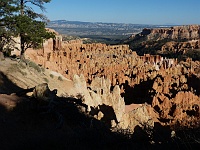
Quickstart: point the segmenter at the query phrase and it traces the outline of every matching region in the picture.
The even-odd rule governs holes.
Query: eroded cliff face
[[[147,36],[147,39],[150,40],[159,40],[167,38],[170,39],[185,39],[192,40],[199,39],[200,37],[200,26],[198,25],[189,25],[185,26],[177,26],[169,28],[165,28],[149,29],[144,29],[141,33],[142,36]]]
[[[132,86],[136,84],[140,83],[140,80],[146,80],[150,77],[156,75],[155,72],[161,69],[165,69],[173,66],[177,64],[177,59],[165,59],[158,55],[150,55],[138,56],[135,51],[130,50],[128,45],[114,45],[112,46],[99,43],[91,44],[84,44],[79,40],[75,41],[63,43],[63,47],[58,50],[44,51],[46,50],[31,50],[26,52],[26,56],[32,60],[45,67],[58,72],[62,74],[69,79],[73,79],[74,74],[80,75],[83,74],[88,84],[96,77],[103,77],[107,78],[111,80],[111,85],[121,85],[127,83]]]
[[[164,52],[170,52],[170,51],[175,53],[179,52],[183,52],[184,53],[188,50],[192,50],[199,49],[200,47],[200,40],[189,40],[191,41],[183,42],[178,42],[172,41],[174,42],[168,42],[164,44],[161,48],[161,51]]]
[[[142,55],[146,53],[155,54],[160,54],[169,56],[173,55],[173,57],[180,57],[182,54],[187,55],[186,52],[189,52],[193,50],[198,50],[200,47],[199,41],[200,37],[200,26],[198,25],[188,25],[186,26],[177,26],[169,28],[162,28],[148,29],[144,29],[141,33],[134,35],[133,35],[128,39],[124,41],[125,44],[129,44],[131,49],[137,51],[138,54]]]
[[[199,110],[200,102],[199,98],[200,92],[198,73],[199,63],[188,60],[188,62],[177,63],[177,59],[167,59],[157,55],[152,55],[146,54],[143,56],[138,56],[134,51],[130,50],[128,45],[119,45],[109,46],[101,43],[95,44],[83,44],[80,40],[64,43],[63,44],[61,49],[49,51],[40,50],[34,51],[27,51],[26,56],[44,67],[60,73],[66,77],[74,80],[75,86],[82,97],[83,102],[88,106],[88,111],[97,119],[106,121],[110,127],[119,127],[124,129],[128,128],[133,130],[136,125],[140,124],[153,126],[154,122],[159,122],[164,125],[175,125],[191,127],[199,125]],[[190,125],[192,121],[194,124]],[[75,74],[79,75],[74,77]]]
[[[172,68],[174,69],[169,72],[164,72],[156,77],[154,80],[153,87],[152,85],[153,98],[151,104],[151,105],[156,111],[159,115],[159,121],[166,125],[170,125],[186,127],[186,126],[191,127],[199,126],[199,118],[200,110],[199,112],[200,100],[200,90],[199,92],[200,86],[200,81],[195,74],[191,74],[190,70],[186,69],[187,68],[183,66],[179,66],[176,68]]]
[[[81,97],[83,103],[87,105],[88,109],[87,108],[88,114],[89,114],[95,118],[104,122],[109,128],[116,129],[128,129],[130,133],[131,132],[134,132],[134,128],[139,125],[142,129],[143,128],[147,126],[152,129],[154,125],[154,121],[151,115],[149,114],[148,109],[148,105],[144,104],[138,104],[134,105],[134,110],[132,104],[130,107],[125,105],[125,103],[124,99],[121,95],[119,85],[115,85],[112,89],[111,86],[111,82],[109,79],[101,78],[96,77],[88,86],[86,86],[86,82],[83,75],[79,76],[75,75],[73,80],[74,82],[74,87],[75,87],[77,91],[79,91],[78,97]],[[151,108],[151,112],[153,112],[152,110]]]
[[[175,67],[172,71],[163,72],[157,75],[153,80],[153,84],[146,89],[143,87],[140,89],[143,94],[149,98],[141,96],[139,92],[138,95],[132,95],[136,89],[132,88],[132,93],[126,93],[131,95],[129,98],[129,102],[133,102],[130,104],[125,104],[125,98],[121,94],[119,86],[117,85],[111,88],[111,83],[109,79],[101,78],[96,78],[87,86],[83,75],[79,76],[75,75],[74,78],[74,85],[78,92],[79,91],[82,98],[83,103],[87,105],[88,107],[89,114],[95,117],[95,118],[104,122],[110,127],[120,129],[127,129],[131,132],[134,132],[135,127],[139,126],[142,128],[148,128],[152,129],[154,127],[154,123],[157,122],[165,126],[170,126],[176,129],[181,127],[185,127],[190,128],[199,127],[199,123],[200,111],[199,112],[200,100],[199,96],[200,94],[200,80],[194,75],[188,74],[187,69],[179,65],[180,69],[175,70]],[[182,72],[184,68],[186,72]],[[144,83],[142,81],[139,85]]]

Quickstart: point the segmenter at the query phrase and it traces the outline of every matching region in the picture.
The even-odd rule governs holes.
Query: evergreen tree
[[[29,48],[37,48],[41,47],[45,39],[53,38],[54,36],[54,34],[50,32],[48,32],[45,28],[45,21],[46,17],[42,14],[37,13],[33,11],[33,10],[30,6],[26,5],[29,3],[33,5],[37,6],[43,11],[45,11],[44,4],[49,2],[52,0],[18,0],[18,7],[20,10],[20,12],[16,19],[16,32],[19,33],[21,44],[21,59],[24,60],[24,55],[25,51]],[[36,19],[40,18],[43,21],[39,21]]]
[[[41,48],[42,45],[45,39],[53,38],[54,37],[54,33],[48,32],[45,28],[45,22],[35,20],[29,17],[30,16],[22,15],[21,17],[21,15],[17,17],[16,22],[17,25],[16,32],[20,34],[21,46],[21,58],[24,59],[24,52],[29,48]]]
[[[21,59],[25,61],[24,56],[25,51],[29,48],[40,48],[45,40],[50,38],[54,38],[55,37],[54,33],[48,32],[45,28],[45,26],[47,19],[43,14],[40,14],[34,11],[34,10],[29,6],[34,5],[38,7],[44,12],[45,10],[44,4],[49,2],[52,0],[1,0],[0,3],[0,41],[1,39],[0,46],[0,51],[2,51],[4,47],[10,43],[14,36],[19,36],[20,38],[21,55]]]
[[[14,36],[14,31],[13,33],[14,25],[14,18],[15,14],[18,10],[17,5],[16,7],[17,1],[15,0],[1,0],[0,3],[0,51],[3,52],[7,53],[7,49],[8,50],[10,51],[12,48],[14,46],[10,44],[15,42],[14,41],[12,37]]]

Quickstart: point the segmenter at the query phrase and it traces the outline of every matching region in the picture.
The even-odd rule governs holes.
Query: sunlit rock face
[[[123,42],[125,43],[129,43],[131,48],[136,51],[140,54],[144,53],[148,53],[171,54],[177,55],[178,54],[185,54],[186,52],[190,52],[193,50],[198,50],[200,47],[200,25],[186,25],[184,26],[176,26],[169,28],[161,28],[147,29],[143,29],[141,33],[132,35],[127,39]]]
[[[167,38],[174,39],[189,39],[187,40],[194,39],[199,39],[200,37],[200,26],[198,25],[189,25],[185,26],[177,26],[169,28],[162,28],[148,29],[144,29],[141,33],[141,35],[145,35],[149,38],[147,39],[154,39],[159,40]]]
[[[99,43],[89,44],[83,44],[81,40],[72,40],[74,41],[62,42],[59,48],[54,49],[51,45],[56,43],[49,42],[46,47],[52,47],[52,49],[31,50],[26,52],[26,57],[36,62],[44,67],[60,73],[66,77],[74,81],[74,86],[82,97],[82,101],[88,106],[88,111],[97,119],[105,121],[111,127],[119,127],[124,129],[129,128],[133,129],[139,124],[148,124],[153,127],[154,122],[159,122],[165,125],[171,125],[180,124],[180,119],[183,126],[190,126],[189,122],[194,122],[198,120],[199,112],[199,84],[199,77],[198,73],[199,63],[189,60],[185,62],[178,63],[176,59],[172,59],[164,58],[158,55],[152,55],[146,54],[143,56],[138,56],[134,51],[130,50],[128,45],[112,45],[112,46]],[[187,107],[181,103],[185,103],[189,107]]]
[[[94,116],[97,119],[102,121],[107,125],[110,127],[120,129],[128,129],[131,131],[129,132],[134,132],[134,128],[137,126],[143,127],[147,125],[153,128],[154,124],[154,121],[150,115],[148,110],[147,108],[148,106],[144,104],[138,105],[134,107],[130,106],[126,106],[125,103],[124,99],[120,94],[120,89],[118,85],[114,86],[112,90],[111,87],[111,83],[109,79],[101,78],[95,78],[90,85],[86,86],[86,81],[84,81],[84,77],[82,75],[80,76],[75,75],[73,80],[74,82],[74,86],[80,95],[81,95],[83,103],[87,105],[89,109],[88,110],[90,115]],[[127,112],[126,112],[127,107],[129,107]]]
[[[138,56],[134,51],[130,50],[128,45],[108,45],[99,43],[91,44],[83,44],[81,40],[67,41],[69,42],[63,41],[60,49],[51,49],[52,42],[48,41],[46,48],[39,50],[26,50],[26,57],[36,62],[44,67],[58,72],[62,74],[69,79],[73,79],[74,74],[80,75],[83,74],[85,78],[87,83],[91,82],[95,77],[104,77],[110,79],[112,85],[120,85],[128,83],[130,85],[132,85],[140,83],[140,80],[146,80],[148,76],[154,76],[156,71],[160,70],[161,68],[165,69],[176,65],[177,61],[174,59],[167,59],[162,57],[158,55],[150,55],[146,54],[143,56]]]

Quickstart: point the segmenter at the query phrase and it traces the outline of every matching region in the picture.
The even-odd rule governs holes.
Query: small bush
[[[54,78],[54,75],[52,74],[49,75],[51,76],[49,77]]]
[[[58,80],[63,81],[63,80],[61,76],[60,77],[59,75]]]
[[[26,65],[24,63],[20,62],[18,66],[20,67],[18,68],[25,69],[26,69]]]
[[[28,66],[33,68],[34,69],[38,72],[42,72],[41,68],[35,63],[31,61],[28,63]]]
[[[19,72],[24,76],[28,75],[27,74],[27,73],[20,70]]]
[[[81,99],[81,100],[85,97],[80,93],[79,92],[76,96],[76,98]]]
[[[46,78],[43,78],[46,83],[48,83],[50,81]]]
[[[9,67],[7,71],[10,72],[16,72],[14,73],[18,72],[22,74],[24,76],[28,75],[26,74],[28,73],[21,70],[26,68],[26,67],[22,65],[24,64],[20,63],[18,64],[13,64]]]
[[[41,71],[44,72],[45,72],[45,68],[41,67]]]
[[[8,69],[7,71],[12,72],[18,72],[19,70],[19,68],[18,64],[12,64]]]
[[[27,59],[28,63],[27,62],[28,66],[34,69],[38,72],[40,73],[45,71],[45,69],[44,68],[39,66],[39,65],[34,62],[28,60]]]

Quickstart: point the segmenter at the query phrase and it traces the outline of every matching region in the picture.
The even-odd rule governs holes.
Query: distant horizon
[[[113,24],[111,23],[118,24],[126,24],[141,25],[151,25],[155,26],[153,25],[157,26],[155,25],[162,26],[180,26],[195,25],[200,25],[200,24],[172,24],[174,23],[170,24],[169,23],[163,24],[150,24],[136,23],[130,23],[116,22],[100,22],[102,21],[95,22],[87,21],[73,20],[61,19],[57,19],[59,20],[50,20],[50,22],[57,21],[63,21],[76,22],[91,23],[106,23],[104,24],[108,23]]]
[[[200,24],[200,18],[198,14],[200,14],[200,1],[198,0],[139,0],[141,1],[135,0],[103,0],[99,1],[89,0],[78,0],[74,1],[68,0],[51,0],[51,2],[44,5],[46,12],[43,12],[47,17],[50,21],[57,20],[72,20],[84,22],[91,22],[114,23],[139,24],[162,25],[191,25]],[[33,9],[39,12],[38,8],[33,6]]]

